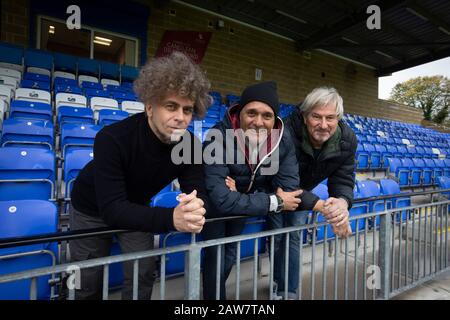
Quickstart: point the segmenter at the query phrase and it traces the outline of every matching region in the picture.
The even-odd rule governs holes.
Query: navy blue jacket
[[[204,169],[205,175],[205,184],[210,206],[207,218],[234,215],[264,215],[269,213],[270,201],[270,195],[275,194],[278,187],[286,191],[299,190],[299,180],[298,163],[289,132],[284,130],[284,125],[281,119],[277,118],[275,128],[280,129],[280,135],[270,150],[273,150],[266,159],[262,158],[258,164],[251,166],[247,163],[236,164],[237,154],[244,155],[235,139],[231,146],[226,146],[226,139],[221,143],[223,164],[209,164],[205,161]],[[236,121],[239,117],[238,111],[240,107],[236,106],[230,108],[223,121],[216,124],[212,129],[217,129],[225,138],[227,129],[236,129]],[[307,192],[301,196],[302,203],[298,210],[311,210],[319,199],[311,193]],[[276,162],[278,152],[278,169],[274,175],[262,175],[260,171],[270,167],[269,158]],[[203,147],[204,153],[212,149],[212,140],[214,133],[210,129]],[[237,192],[231,192],[224,182],[227,175],[235,180]],[[234,164],[225,164],[226,154],[232,150],[234,154]]]

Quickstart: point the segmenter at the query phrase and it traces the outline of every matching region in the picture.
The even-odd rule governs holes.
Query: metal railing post
[[[196,243],[194,238],[188,250],[185,255],[185,299],[192,300],[200,300],[200,274],[201,252],[201,247]]]
[[[387,213],[380,216],[379,248],[379,265],[381,273],[381,287],[379,293],[379,298],[385,299],[385,300],[389,299],[390,289],[390,279],[391,271],[390,273],[391,261],[390,262],[391,257],[390,253],[391,247],[391,237],[392,217],[390,213]]]

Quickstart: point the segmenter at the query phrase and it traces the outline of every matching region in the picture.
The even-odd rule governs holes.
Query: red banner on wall
[[[189,56],[195,63],[200,64],[203,58],[210,40],[212,33],[210,32],[181,31],[165,31],[157,51],[154,57],[160,57],[170,55],[173,51],[178,51],[182,52]]]

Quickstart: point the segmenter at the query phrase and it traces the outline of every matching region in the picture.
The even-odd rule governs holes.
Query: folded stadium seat
[[[137,97],[134,93],[126,92],[113,92],[112,97],[120,104],[124,101],[137,101]]]
[[[361,134],[356,133],[358,134],[356,134],[357,141],[361,144],[368,141],[367,140],[367,139],[365,135]]]
[[[437,184],[440,189],[450,189],[450,178],[445,176],[440,176],[437,180]],[[442,194],[447,196],[448,199],[450,195],[450,192],[443,192]]]
[[[362,181],[356,181],[357,190],[358,194],[359,194],[360,198],[375,198],[381,196],[380,187],[375,181],[367,180]],[[368,212],[380,212],[388,209],[388,202],[384,200],[371,200],[367,202],[368,206]],[[379,215],[376,219],[376,224],[378,227],[380,219]],[[369,225],[373,227],[373,221],[371,221]]]
[[[213,97],[214,101],[213,104],[220,105],[222,104],[222,97],[220,93],[220,92],[215,91],[212,91],[208,93]]]
[[[18,71],[21,73],[23,72],[23,62],[24,48],[14,45],[2,42],[0,42],[0,67],[2,67]]]
[[[53,151],[23,147],[9,147],[7,148],[0,148],[0,201],[14,200],[35,199],[45,200],[54,199],[55,193],[55,155]]]
[[[418,158],[405,158],[403,162],[411,169],[411,177],[410,186],[413,187],[420,186],[423,184],[424,178],[424,163],[422,159]]]
[[[64,182],[63,185],[65,186],[63,195],[67,198],[71,197],[70,196],[73,185],[73,183],[81,170],[89,162],[93,159],[93,148],[88,149],[81,149],[69,150],[66,154],[63,170],[64,170],[63,175]]]
[[[100,96],[95,96],[90,99],[90,106],[94,113],[94,119],[98,120],[98,112],[103,109],[112,109],[117,110],[119,109],[119,105],[117,101],[113,99],[109,98],[105,98]]]
[[[381,154],[375,149],[374,145],[368,143],[364,143],[363,145],[364,149],[369,155],[369,168],[372,169],[376,169],[381,168]]]
[[[42,90],[20,88],[16,90],[15,97],[16,100],[22,100],[36,102],[41,102],[49,104],[51,104],[51,97],[50,92]]]
[[[398,151],[397,146],[389,144],[386,145],[387,152],[389,156],[387,157],[397,157],[394,155],[398,154]],[[386,167],[387,167],[390,165],[385,163]]]
[[[400,158],[404,158],[407,157],[408,153],[408,151],[405,145],[397,145],[397,151],[398,152],[394,153],[394,157]]]
[[[394,158],[390,158],[388,159],[389,163],[389,173],[397,178],[400,186],[409,186],[410,180],[410,168],[408,167],[404,167],[404,163],[401,161],[404,159]]]
[[[376,138],[378,144],[384,145],[388,143],[388,139],[384,137],[378,136]]]
[[[369,206],[368,202],[357,202],[359,203],[354,203],[352,207],[349,211],[349,216],[352,217],[368,213],[369,207]],[[353,233],[356,233],[357,227],[356,229],[357,222],[358,224],[358,229],[359,231],[364,230],[366,222],[366,219],[358,219],[358,221],[353,219],[350,223],[351,227]],[[356,201],[356,199],[360,199],[362,198],[358,191],[356,183],[353,192],[353,196]]]
[[[401,196],[400,187],[398,183],[391,179],[381,179],[380,182],[380,190],[382,195],[399,195],[399,197],[391,198],[393,199],[388,200],[388,209],[396,209],[405,207],[409,207],[411,205],[411,201],[410,197],[405,197]],[[408,218],[409,220],[410,215],[404,210],[401,215],[402,217],[402,221],[404,221]],[[398,223],[400,220],[400,215],[397,213],[395,219]]]
[[[4,120],[4,115],[6,111],[6,105],[5,101],[1,100],[0,101],[0,138],[1,136],[2,128],[3,118]]]
[[[56,110],[57,110],[62,106],[69,106],[81,108],[83,107],[87,107],[87,100],[85,96],[77,94],[67,93],[57,93],[55,97],[55,102]]]
[[[412,159],[414,166],[414,168],[412,172],[414,182],[416,183],[417,181],[415,176],[419,174],[415,172],[417,171],[421,171],[421,185],[425,186],[426,185],[431,185],[432,181],[433,171],[429,169],[426,165],[424,160],[421,158],[414,158]]]
[[[54,54],[53,52],[54,68],[55,72],[58,71],[66,72],[67,73],[76,74],[77,68],[77,60],[78,58],[74,56],[55,52]]]
[[[17,200],[15,201],[0,201],[0,239],[22,237],[53,233],[57,232],[58,228],[58,215],[56,206],[51,202],[39,200]],[[34,269],[54,266],[59,263],[58,258],[58,247],[57,243],[44,243],[38,244],[0,249],[0,277],[4,275],[20,272],[28,272]],[[30,295],[31,279],[17,281],[4,283],[0,284],[0,300],[26,300],[30,299]],[[37,279],[36,296],[37,300],[47,300],[51,298],[52,291],[49,283],[51,276],[42,276]]]
[[[416,151],[416,157],[415,155],[416,159],[418,157],[423,158],[425,153],[425,152],[424,148],[420,146],[417,146],[415,147]]]
[[[113,94],[119,92],[123,93],[127,93],[131,91],[130,90],[129,88],[125,88],[119,85],[107,84],[105,90],[108,90],[106,91],[110,92],[111,96],[113,96]]]
[[[94,115],[92,109],[83,107],[60,106],[57,110],[57,123],[59,128],[65,123],[84,123],[95,124]]]
[[[62,157],[65,158],[65,154],[70,150],[77,149],[89,149],[93,147],[95,137],[97,133],[102,127],[97,125],[89,124],[66,123],[61,126],[61,135],[60,148],[62,152]]]
[[[115,86],[119,86],[120,84],[118,80],[109,79],[105,78],[102,78],[100,82],[102,86],[106,89],[107,86],[111,86],[111,85]]]
[[[66,86],[77,86],[79,85],[78,82],[74,76],[74,78],[70,78],[61,76],[63,74],[61,73],[55,72],[55,75],[58,74],[58,76],[55,76],[54,81],[54,86],[59,86],[57,85]]]
[[[27,80],[22,80],[20,84],[21,89],[22,88],[35,89],[41,90],[50,91],[50,83],[48,82],[39,81]]]
[[[383,145],[379,144],[375,144],[374,146],[375,150],[380,156],[380,166],[381,168],[385,168],[387,163],[387,159],[390,155],[387,151],[386,147]]]
[[[327,228],[327,236],[328,240],[333,239],[334,239],[335,236],[330,225],[329,225],[317,228],[315,237],[316,237],[316,241],[322,241],[324,240],[325,232],[325,227]],[[325,200],[329,198],[328,188],[327,185],[320,183],[320,184],[315,187],[315,188],[310,191],[317,196],[322,200]],[[316,220],[318,223],[326,221],[322,214],[318,213],[315,213],[316,216]],[[306,229],[304,232],[304,241],[306,234]]]
[[[227,112],[228,109],[227,108],[225,104],[222,104],[220,108],[220,112],[219,119],[222,120]]]
[[[356,154],[357,170],[361,170],[368,169],[369,167],[369,153],[365,150],[363,145],[359,143],[358,144]]]
[[[142,112],[145,110],[145,106],[142,102],[132,101],[122,101],[121,105],[121,109],[124,111],[128,112],[130,115]]]
[[[34,102],[19,100],[15,100],[11,102],[10,113],[10,118],[42,120],[47,121],[52,121],[52,109],[51,105],[46,103]]]
[[[239,103],[240,99],[240,97],[235,95],[229,94],[226,95],[226,100],[228,107],[229,107],[237,103]]]
[[[0,84],[0,100],[4,101],[6,107],[5,108],[5,112],[9,112],[9,108],[11,101],[11,97],[13,96],[13,92],[10,86]]]
[[[54,91],[55,95],[59,93],[69,93],[82,95],[83,94],[82,89],[77,86],[58,85],[56,87],[55,85]]]
[[[31,148],[36,148],[53,150],[54,146],[54,135],[53,124],[51,121],[35,120],[30,120],[10,118],[3,121],[3,133],[1,139],[1,147],[24,146]]]
[[[436,183],[435,174],[435,169],[436,165],[433,159],[427,158],[422,159],[424,160],[426,168],[427,171],[431,171],[431,184],[435,184]]]
[[[166,275],[180,274],[184,272],[184,264],[185,256],[184,252],[178,252],[165,255],[165,269],[164,271]],[[174,232],[172,233],[164,234],[160,234],[159,239],[159,247],[161,248],[170,247],[187,244],[191,243],[191,234],[185,233]],[[175,208],[178,204],[176,198],[180,193],[180,191],[172,191],[156,195],[153,199],[151,205],[152,207],[156,207]]]
[[[435,185],[437,182],[437,178],[444,175],[445,163],[443,159],[433,159],[433,160],[435,164],[434,175],[435,181]]]
[[[445,163],[444,172],[444,176],[449,177],[450,177],[450,160],[449,158],[445,158],[447,159],[444,159],[444,165]]]
[[[37,82],[45,82],[50,83],[50,76],[49,76],[45,74],[40,74],[36,73],[26,72],[23,77],[24,80],[29,80]]]
[[[0,84],[10,87],[10,88],[13,92],[14,95],[16,90],[19,87],[20,81],[16,78],[9,76],[0,74]]]
[[[103,85],[97,82],[82,80],[80,86],[83,90],[94,90],[103,91]],[[84,76],[80,76],[81,79]],[[109,94],[108,95],[109,97]]]
[[[129,116],[128,112],[120,110],[104,109],[103,109],[98,112],[98,123],[101,127],[102,126],[108,125],[122,120],[127,118]]]
[[[423,157],[428,159],[432,159],[434,157],[432,148],[429,147],[429,146],[425,146],[423,147],[424,151]]]
[[[407,146],[406,149],[407,150],[406,157],[411,158],[411,159],[417,156],[418,156],[418,154],[416,148],[413,146]]]
[[[85,58],[78,58],[78,75],[84,75],[88,76],[99,77],[99,61],[91,59]]]
[[[42,50],[34,49],[27,49],[24,54],[24,63],[27,72],[39,73],[40,74],[50,76],[53,69],[53,57],[51,53]]]
[[[373,144],[377,142],[376,136],[372,135],[367,135],[367,143],[372,144]]]
[[[135,67],[125,65],[121,65],[120,71],[121,77],[120,75],[120,80],[121,84],[131,88],[132,86],[132,82],[138,77],[139,73],[139,69]]]

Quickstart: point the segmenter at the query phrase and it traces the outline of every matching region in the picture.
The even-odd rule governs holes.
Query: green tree
[[[398,84],[392,89],[390,99],[396,102],[420,109],[423,111],[424,119],[438,123],[442,123],[447,118],[450,99],[450,79],[442,76],[426,76],[424,77],[417,77]]]

